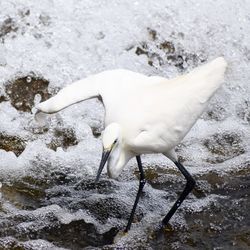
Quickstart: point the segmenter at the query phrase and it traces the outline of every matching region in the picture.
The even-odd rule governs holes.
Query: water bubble
[[[16,102],[15,105],[16,107],[20,108],[23,104],[23,102]]]
[[[34,98],[34,102],[35,106],[41,102],[42,98],[40,94],[36,94]]]
[[[32,79],[31,76],[27,76],[26,81],[27,83],[31,83]]]

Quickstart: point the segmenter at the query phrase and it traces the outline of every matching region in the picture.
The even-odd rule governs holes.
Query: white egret
[[[101,97],[105,108],[105,129],[103,133],[103,153],[96,179],[97,182],[107,160],[108,175],[112,178],[118,177],[124,167],[131,158],[136,157],[140,173],[140,181],[139,188],[133,208],[125,232],[130,229],[133,218],[138,201],[145,183],[145,179],[140,154],[161,153],[172,160],[187,180],[185,188],[173,206],[163,220],[162,222],[165,226],[186,197],[195,186],[195,181],[189,173],[179,161],[174,150],[191,128],[204,110],[209,100],[221,85],[223,81],[224,74],[227,64],[223,58],[219,57],[211,62],[196,68],[189,73],[170,80],[162,77],[152,76],[150,77],[126,70],[112,70],[93,75],[72,84],[59,91],[57,95],[44,102],[40,103],[37,107],[40,111],[47,113],[53,113],[65,108],[70,105],[90,98]]]

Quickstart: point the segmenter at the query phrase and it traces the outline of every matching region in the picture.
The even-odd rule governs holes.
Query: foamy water
[[[191,247],[191,243],[177,237],[183,228],[189,233],[193,233],[189,215],[202,221],[199,230],[205,229],[206,219],[200,214],[216,213],[216,209],[221,208],[220,215],[228,208],[225,201],[233,200],[237,212],[237,203],[248,197],[243,195],[238,197],[248,185],[246,180],[249,176],[250,114],[250,73],[249,69],[250,51],[250,4],[246,1],[176,1],[169,3],[165,1],[78,1],[46,0],[41,2],[5,0],[0,2],[0,140],[0,184],[0,247],[19,245],[25,249],[45,249],[56,248],[77,249],[89,246],[100,247],[110,245],[117,231],[125,227],[138,187],[138,181],[134,174],[136,167],[135,161],[130,162],[118,181],[111,181],[104,176],[99,186],[95,187],[93,183],[101,155],[101,141],[100,133],[103,127],[104,108],[97,100],[91,100],[73,106],[54,115],[47,116],[45,125],[38,124],[34,118],[33,104],[40,101],[42,93],[53,93],[74,81],[107,69],[124,68],[150,75],[158,75],[170,78],[188,71],[197,66],[218,56],[224,56],[229,65],[226,74],[224,84],[211,101],[208,108],[178,148],[177,152],[184,164],[198,181],[197,190],[191,194],[172,220],[173,236],[153,244],[150,236],[153,229],[168,210],[185,184],[175,167],[161,155],[142,156],[149,182],[138,208],[136,219],[129,234],[117,239],[114,246],[157,248],[164,244],[176,249]],[[13,87],[16,79],[30,86],[40,78],[45,87],[38,96],[34,89],[34,102],[27,99],[28,106],[15,95],[23,95]],[[224,237],[218,242],[203,238],[208,247],[226,246]],[[232,212],[239,220],[247,222],[249,218],[243,213]],[[214,220],[210,234],[219,230]],[[238,180],[230,186],[229,182],[234,176]],[[230,189],[238,189],[239,193],[230,193]],[[233,221],[227,220],[225,227],[230,226]],[[238,237],[235,244],[242,247]],[[234,234],[228,231],[229,238]],[[241,186],[241,179],[245,186]]]

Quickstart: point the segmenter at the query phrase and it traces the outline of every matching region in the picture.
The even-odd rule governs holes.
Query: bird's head
[[[99,168],[97,173],[96,182],[98,182],[100,176],[105,164],[109,158],[110,155],[115,149],[119,144],[121,139],[121,128],[119,124],[115,123],[110,123],[105,129],[102,136],[103,150],[102,157]]]

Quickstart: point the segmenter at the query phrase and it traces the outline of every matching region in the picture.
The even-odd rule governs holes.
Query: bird
[[[222,57],[219,57],[192,70],[188,73],[169,79],[159,76],[150,76],[123,69],[108,70],[85,78],[75,82],[59,91],[56,95],[45,101],[40,103],[36,106],[38,112],[51,113],[57,112],[69,106],[87,99],[94,98],[99,98],[103,103],[105,110],[105,116],[104,121],[105,127],[102,134],[103,151],[95,182],[98,182],[104,168],[107,162],[107,172],[109,177],[116,179],[120,174],[130,159],[135,157],[138,165],[140,175],[139,182],[139,186],[134,204],[126,227],[124,231],[128,232],[131,227],[138,202],[143,190],[146,180],[141,159],[141,155],[148,154],[160,153],[164,155],[176,165],[186,180],[186,186],[161,223],[162,226],[167,225],[172,217],[188,195],[192,191],[196,184],[195,180],[179,160],[175,150],[176,146],[183,140],[185,136],[190,130],[203,112],[208,104],[210,99],[221,86],[224,80],[224,76],[227,66],[226,60]]]

